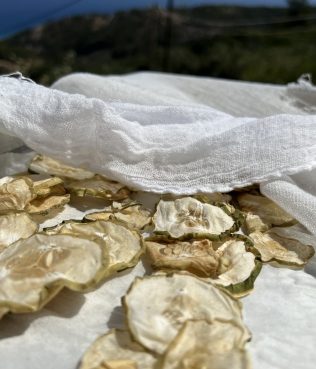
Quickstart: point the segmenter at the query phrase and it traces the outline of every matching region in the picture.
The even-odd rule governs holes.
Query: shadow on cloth
[[[121,329],[126,329],[126,327],[124,323],[126,319],[125,316],[125,310],[123,306],[116,306],[113,310],[107,323],[109,329],[114,329],[112,328]],[[118,322],[121,322],[121,324],[118,324]]]
[[[6,314],[0,322],[0,339],[16,336],[23,334],[28,327],[36,320],[51,315],[64,318],[70,318],[76,315],[80,310],[84,303],[86,298],[83,294],[78,293],[65,289],[63,289],[55,298],[46,305],[44,309],[36,313],[16,314]]]
[[[311,275],[315,278],[316,278],[316,255],[314,255],[314,257],[310,260],[309,261],[305,267],[304,270],[305,272]]]

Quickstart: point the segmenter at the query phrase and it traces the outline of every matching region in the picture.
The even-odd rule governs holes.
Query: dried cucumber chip
[[[32,160],[29,167],[33,172],[58,176],[73,179],[82,180],[94,177],[94,173],[88,171],[81,168],[77,168],[66,165],[58,161],[47,156],[37,154]]]
[[[156,269],[169,270],[183,270],[204,278],[211,278],[214,283],[229,289],[231,292],[239,297],[249,293],[253,288],[254,282],[260,271],[255,260],[255,255],[247,250],[248,248],[243,240],[232,238],[224,242],[222,241],[213,242],[207,239],[183,241],[173,240],[162,242],[146,242],[147,251],[152,262],[152,266]]]
[[[238,195],[238,202],[241,208],[244,212],[252,214],[248,219],[248,221],[246,217],[246,224],[248,228],[248,232],[259,231],[264,231],[274,225],[290,225],[296,222],[294,218],[287,213],[271,200],[263,196],[246,193],[241,193],[243,194]]]
[[[234,321],[241,329],[245,340],[250,338],[249,332],[242,322],[241,309],[241,304],[229,294],[209,283],[205,282],[191,275],[172,274],[171,276],[159,275],[141,278],[136,278],[123,300],[126,310],[128,326],[135,340],[148,349],[160,354],[164,352],[170,343],[176,336],[185,322],[193,319],[197,320],[202,319],[211,322],[218,319],[224,322],[229,321]]]
[[[251,233],[250,236],[253,240],[255,249],[257,249],[263,262],[275,261],[290,266],[303,267],[307,262],[315,253],[313,246],[309,245],[290,236],[290,231],[285,231],[283,232],[279,229],[275,228],[265,233],[257,232]]]
[[[42,179],[37,179],[36,176],[30,176],[30,177],[33,181],[33,185],[34,191],[37,197],[46,197],[52,195],[64,195],[66,192],[63,185],[63,181],[61,178],[57,177],[50,177]]]
[[[225,211],[220,207],[201,202],[198,200],[191,197],[185,197],[174,201],[165,201],[161,200],[158,204],[156,212],[154,215],[153,220],[155,227],[154,232],[159,233],[166,234],[173,238],[188,238],[201,237],[215,239],[236,229],[235,221],[231,215],[228,215],[229,209]]]
[[[216,192],[215,193],[207,194],[203,193],[199,193],[193,196],[195,198],[202,202],[208,203],[211,204],[223,203],[227,203],[231,202],[232,198],[229,194]]]
[[[157,269],[185,270],[201,277],[216,277],[219,264],[219,258],[212,246],[212,242],[207,239],[182,241],[175,240],[163,243],[153,242],[146,242],[147,251],[152,262],[152,266]]]
[[[249,357],[245,349],[246,342],[243,331],[239,325],[234,324],[234,321],[229,322],[215,321],[211,323],[202,320],[196,321],[187,321],[180,330],[178,334],[168,347],[163,357],[159,366],[162,369],[191,369],[195,368],[212,369],[251,369]]]
[[[38,229],[38,225],[30,218],[28,214],[23,212],[21,213],[11,213],[3,215],[0,215],[0,251],[18,240],[27,238],[34,234]]]
[[[45,215],[47,214],[54,209],[59,208],[61,208],[70,201],[70,196],[71,195],[68,194],[61,196],[51,196],[43,198],[37,198],[32,201],[27,205],[26,210],[29,214],[35,215],[39,214],[41,215]]]
[[[123,224],[113,221],[98,221],[87,223],[82,223],[73,221],[69,221],[54,228],[45,230],[49,234],[66,234],[89,239],[98,242],[105,251],[106,257],[109,257],[109,263],[108,267],[104,272],[104,277],[116,271],[131,267],[137,264],[141,255],[144,251],[144,244],[138,232],[130,229]]]
[[[245,219],[245,223],[244,223],[247,233],[247,234],[258,231],[260,232],[264,232],[268,230],[270,226],[270,225],[267,224],[263,222],[259,215],[256,215],[251,213],[247,213]]]
[[[64,187],[61,185],[62,181],[60,178],[48,178],[39,180],[33,179],[29,176],[21,176],[16,178],[8,177],[2,179],[0,189],[0,213],[4,213],[24,210],[31,214],[47,214],[53,209],[61,207],[70,201],[70,195],[65,194]]]
[[[15,313],[37,311],[53,297],[64,287],[77,291],[83,291],[92,288],[98,282],[100,273],[107,267],[107,262],[104,257],[102,249],[96,242],[67,235],[52,235],[36,234],[27,239],[18,241],[7,248],[0,255],[0,309],[6,309]]]
[[[119,369],[154,369],[156,359],[139,344],[132,340],[128,331],[120,330],[111,330],[110,332],[100,337],[88,348],[81,361],[80,369],[112,368]]]
[[[115,207],[114,205],[101,212],[91,213],[85,216],[85,220],[91,221],[102,220],[106,220],[113,219],[125,222],[132,228],[137,229],[142,229],[151,222],[151,212],[140,205],[136,203],[127,204],[114,202]]]
[[[255,268],[255,257],[253,253],[247,251],[245,245],[243,241],[229,240],[224,243],[216,251],[218,255],[219,259],[218,278],[214,282],[223,286],[228,286],[237,284],[243,282],[248,279]]]
[[[3,213],[13,211],[20,211],[25,209],[25,208],[35,197],[32,180],[26,177],[20,178],[15,179],[11,177],[3,177],[0,186],[0,213]]]
[[[129,196],[130,192],[125,186],[117,182],[109,180],[99,175],[95,175],[94,177],[88,179],[82,180],[77,180],[67,181],[65,184],[66,189],[71,193],[81,197],[86,196],[90,196],[102,198],[109,200],[120,200],[125,199]]]

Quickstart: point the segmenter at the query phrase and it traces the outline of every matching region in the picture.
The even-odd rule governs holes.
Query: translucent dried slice
[[[292,216],[287,213],[271,200],[263,196],[250,194],[246,193],[241,193],[243,194],[238,195],[238,202],[242,210],[246,212],[250,212],[251,214],[256,215],[261,219],[261,221],[269,227],[272,225],[285,225],[294,224],[296,221]]]
[[[4,215],[0,215],[0,251],[6,247],[19,240],[22,239],[28,238],[38,230],[38,225],[25,213],[11,213]]]
[[[160,243],[154,242],[146,242],[147,251],[152,262],[152,266],[156,269],[171,270],[184,270],[203,278],[211,278],[212,282],[229,289],[230,292],[239,297],[246,295],[254,288],[254,282],[260,271],[255,261],[255,257],[253,253],[247,251],[245,241],[232,238],[225,242],[212,242],[206,239],[202,240],[191,240],[186,242],[176,241],[165,241]]]
[[[27,205],[26,210],[28,213],[33,214],[43,214],[41,215],[47,214],[52,210],[57,208],[61,208],[62,207],[70,201],[70,196],[71,195],[68,194],[61,196],[51,196],[43,198],[37,198],[35,199]]]
[[[150,353],[146,352],[142,346],[132,340],[128,331],[120,330],[111,330],[110,332],[100,337],[91,345],[82,358],[79,369],[94,369],[99,368],[132,369],[153,369],[155,364],[156,360]]]
[[[93,368],[96,369],[136,369],[140,368],[138,367],[136,362],[132,360],[115,360],[113,361],[109,361],[106,363],[102,363],[101,366],[95,367]]]
[[[42,189],[44,189],[52,187],[63,183],[63,179],[60,178],[55,176],[51,177],[52,176],[46,176],[43,178],[44,176],[42,175],[33,175],[29,177],[33,180],[33,184],[35,192],[37,193]]]
[[[197,194],[193,196],[195,198],[199,200],[200,201],[211,204],[220,203],[229,203],[232,199],[232,198],[229,194],[216,192],[215,193],[207,194]]]
[[[82,180],[94,177],[94,173],[88,171],[81,168],[77,168],[66,165],[56,160],[46,156],[42,155],[36,155],[32,160],[29,166],[31,170],[37,173],[41,173],[59,176],[73,179]]]
[[[34,191],[37,196],[40,197],[45,197],[51,195],[61,195],[65,194],[65,190],[63,185],[63,181],[61,178],[57,177],[49,177],[49,178],[38,180],[33,182]]]
[[[67,235],[56,235],[50,236],[42,234],[36,234],[24,240],[18,241],[7,248],[0,254],[0,308],[9,310],[16,313],[37,311],[65,286],[73,290],[82,291],[94,286],[103,268],[106,267],[101,247],[96,242]]]
[[[230,292],[233,296],[237,298],[241,298],[246,296],[250,294],[253,291],[256,279],[260,273],[262,268],[262,264],[259,260],[255,260],[255,266],[248,278],[241,282],[225,286],[225,289]]]
[[[8,176],[0,178],[0,186],[3,186],[1,185],[6,184],[12,182],[15,178],[11,176]]]
[[[305,243],[304,239],[300,238],[301,239],[296,239],[294,233],[292,236],[290,231],[283,231],[279,228],[271,228],[268,233],[270,237],[288,250],[296,253],[300,260],[305,264],[307,263],[309,259],[313,257],[315,253],[314,247],[310,243]]]
[[[110,211],[102,211],[100,212],[96,212],[87,214],[84,218],[85,221],[97,221],[101,220],[106,221],[111,219],[111,216],[113,219],[113,213]]]
[[[234,192],[247,193],[255,194],[256,195],[260,194],[260,185],[257,183],[253,184],[250,185],[246,186],[245,186],[238,188],[238,187],[234,189]]]
[[[244,223],[246,230],[248,234],[256,231],[263,232],[267,231],[269,228],[269,226],[263,222],[261,218],[257,215],[251,213],[247,213],[245,219],[245,223]]]
[[[136,278],[125,297],[123,301],[126,308],[128,326],[134,338],[145,347],[159,354],[163,353],[169,344],[175,337],[185,321],[195,319],[201,319],[212,322],[216,319],[223,321],[230,321],[234,320],[241,329],[246,340],[249,339],[249,333],[242,321],[241,310],[241,304],[229,294],[213,285],[191,275],[175,274],[170,276],[158,275],[142,278]]]
[[[15,178],[5,177],[5,179],[0,187],[0,212],[18,211],[23,210],[30,201],[35,197],[33,187],[33,181],[26,177],[14,179]]]
[[[66,194],[66,191],[63,184],[60,184],[46,189],[42,189],[37,195],[37,197],[41,197],[56,196],[61,196]]]
[[[217,272],[218,278],[213,281],[218,284],[223,286],[227,286],[237,284],[243,282],[249,278],[256,265],[255,264],[255,258],[254,254],[246,251],[245,245],[243,241],[229,240],[219,247],[216,252],[219,258],[219,266]]]
[[[114,219],[128,223],[130,227],[137,229],[141,229],[151,222],[151,213],[149,210],[145,209],[138,204],[134,204],[136,205],[132,205],[120,208],[116,208],[106,209],[106,211],[99,212],[87,214],[85,217],[85,220],[93,221],[100,220],[105,220]]]
[[[287,239],[300,241],[303,245],[311,246],[316,249],[316,240],[315,236],[311,234],[307,231],[305,227],[300,224],[296,224],[290,227],[275,227],[271,229],[270,229],[269,233],[274,234]]]
[[[46,231],[49,233],[68,234],[86,238],[93,240],[97,240],[105,251],[109,258],[109,264],[106,275],[112,272],[134,266],[138,262],[140,257],[144,250],[144,246],[141,238],[138,232],[132,230],[117,222],[109,221],[97,221],[89,223],[80,223],[71,221],[54,228]]]
[[[303,267],[307,262],[315,253],[313,246],[304,243],[296,239],[291,239],[285,230],[284,233],[278,229],[263,234],[257,231],[249,235],[254,241],[254,247],[259,251],[262,262],[275,261],[285,264]]]
[[[91,196],[103,198],[110,200],[119,200],[127,198],[130,192],[125,186],[120,183],[113,181],[111,181],[99,175],[95,175],[94,177],[88,179],[82,180],[77,180],[66,182],[65,186],[69,192],[76,194],[78,196]]]
[[[9,312],[9,309],[1,307],[0,308],[0,321],[2,317]]]
[[[215,321],[211,323],[201,320],[197,321],[188,321],[184,324],[179,333],[169,346],[161,361],[160,369],[191,369],[195,368],[204,369],[251,369],[250,359],[245,349],[246,341],[242,330],[239,325],[234,324],[234,322],[227,322]]]
[[[202,277],[216,277],[219,264],[219,258],[217,254],[213,249],[211,241],[207,239],[200,240],[191,240],[186,242],[174,241],[162,243],[152,242],[146,242],[147,251],[152,262],[152,266],[157,269],[185,270]]]
[[[233,230],[235,223],[234,219],[219,207],[204,203],[201,202],[191,197],[186,197],[172,201],[165,201],[161,200],[158,204],[156,212],[153,218],[153,221],[155,225],[155,232],[160,233],[168,233],[172,238],[190,237],[193,235],[203,236],[209,238],[217,238],[221,235]]]

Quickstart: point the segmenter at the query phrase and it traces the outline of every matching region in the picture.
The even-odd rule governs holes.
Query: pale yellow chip
[[[254,246],[260,254],[260,259],[264,262],[276,261],[286,265],[292,266],[303,267],[307,262],[315,253],[314,248],[310,245],[304,243],[296,239],[292,239],[289,237],[282,236],[279,229],[277,232],[273,231],[270,231],[264,234],[257,232],[251,233],[250,236],[254,242]]]
[[[27,238],[34,234],[38,229],[38,225],[30,218],[28,214],[24,213],[8,213],[10,214],[0,215],[0,252],[5,248],[18,240]]]
[[[45,215],[47,214],[54,209],[59,208],[61,208],[70,201],[70,196],[71,195],[68,194],[61,196],[52,196],[41,198],[37,198],[32,201],[27,205],[26,210],[29,214],[36,215],[38,214]]]
[[[229,289],[235,296],[241,297],[251,292],[254,286],[254,282],[260,271],[259,267],[255,261],[255,255],[251,252],[247,251],[245,241],[232,238],[224,242],[212,242],[206,239],[202,240],[192,240],[185,242],[178,241],[150,242],[146,242],[147,251],[152,263],[153,268],[165,270],[180,270],[189,272],[203,278],[207,278],[214,283]]]
[[[212,242],[206,238],[201,240],[180,241],[174,240],[176,241],[162,243],[152,242],[146,242],[147,251],[152,262],[152,266],[157,269],[185,270],[201,277],[211,277],[216,278],[219,265],[219,258],[212,246]]]
[[[268,230],[269,229],[269,225],[265,224],[259,216],[251,213],[247,213],[245,219],[244,227],[245,226],[247,233],[247,234],[258,231],[260,232],[264,232]]]
[[[243,282],[249,278],[256,265],[255,262],[255,257],[253,253],[247,251],[245,245],[243,241],[229,240],[219,247],[216,252],[218,256],[219,260],[219,267],[217,272],[218,278],[214,280],[215,283],[224,286],[234,285]]]
[[[63,185],[63,181],[61,178],[57,177],[48,177],[48,178],[37,180],[33,180],[33,185],[34,191],[37,197],[46,197],[50,195],[62,195],[66,192]]]
[[[316,240],[315,236],[310,233],[305,227],[300,224],[296,224],[290,227],[275,227],[269,230],[269,235],[276,235],[283,238],[287,240],[291,243],[293,241],[299,241],[303,245],[306,252],[301,257],[306,260],[311,257],[309,256],[314,253],[316,246]]]
[[[99,175],[95,175],[94,177],[88,179],[82,180],[75,180],[66,182],[65,185],[66,188],[69,192],[81,197],[84,196],[90,196],[104,198],[110,200],[121,200],[127,198],[130,193],[130,191],[123,185],[121,183],[109,180]]]
[[[219,258],[219,267],[217,271],[217,278],[210,281],[216,284],[224,287],[237,298],[243,297],[249,294],[254,288],[255,281],[260,273],[262,265],[260,261],[255,260],[255,255],[251,252],[248,251],[245,241],[239,240],[228,240],[221,245],[216,251]]]
[[[6,177],[2,179],[2,185],[0,185],[0,213],[8,212],[13,211],[19,211],[24,210],[28,203],[35,197],[32,180],[26,177],[17,178],[17,179],[10,177]]]
[[[2,317],[9,312],[9,309],[0,307],[0,321]]]
[[[113,219],[125,222],[132,228],[137,229],[142,229],[151,222],[151,212],[148,210],[143,208],[138,204],[132,204],[132,205],[120,208],[116,208],[106,209],[106,211],[91,213],[85,216],[85,220],[93,221],[100,220],[106,220]]]
[[[216,238],[230,231],[234,228],[235,224],[233,217],[229,215],[223,210],[220,207],[201,202],[191,197],[186,197],[173,201],[165,201],[161,200],[158,204],[156,212],[154,215],[153,220],[155,227],[154,231],[157,233],[167,234],[173,238],[179,238],[197,236],[203,236],[209,238]]]
[[[50,188],[63,183],[63,179],[60,178],[55,176],[43,175],[38,174],[34,175],[30,175],[29,177],[33,182],[34,189],[37,194],[41,189],[43,189]]]
[[[199,200],[200,201],[211,204],[220,203],[229,203],[232,199],[232,198],[229,194],[216,192],[214,193],[207,194],[205,193],[199,193],[193,196],[195,198]]]
[[[159,368],[164,369],[236,369],[250,369],[251,365],[249,357],[245,349],[246,342],[243,330],[233,322],[227,322],[215,321],[211,323],[201,320],[197,321],[187,321],[183,326],[175,338],[168,347],[161,361]]]
[[[154,356],[147,352],[145,350],[141,345],[132,340],[128,331],[120,330],[111,330],[110,332],[100,337],[88,348],[81,361],[80,369],[112,368],[119,369],[153,369],[156,362]]]
[[[211,322],[218,319],[222,321],[234,321],[241,328],[245,341],[250,338],[249,332],[242,321],[241,308],[241,304],[229,294],[213,285],[191,275],[175,274],[170,276],[158,275],[141,278],[136,278],[125,297],[123,301],[126,309],[127,323],[134,339],[148,349],[160,354],[164,352],[170,343],[176,336],[184,323],[188,320],[197,320],[202,319]]]
[[[69,166],[49,157],[42,155],[36,155],[32,160],[29,166],[30,169],[35,172],[38,173],[53,175],[57,176],[80,180],[91,178],[94,176],[94,173],[81,168]]]
[[[204,203],[214,204],[221,203],[228,203],[232,200],[232,196],[225,193],[215,192],[213,193],[197,193],[191,196],[192,197]],[[174,200],[179,199],[183,198],[183,195],[176,195],[168,193],[169,194],[165,194],[161,195],[161,199],[165,201],[176,201]]]
[[[2,185],[12,182],[12,181],[17,178],[11,176],[8,176],[0,178],[0,189]]]
[[[49,188],[40,190],[37,194],[37,197],[41,197],[56,196],[61,196],[66,194],[66,191],[63,185],[64,184],[60,184]]]
[[[103,221],[107,221],[111,219],[112,218],[113,220],[113,213],[110,211],[103,211],[99,212],[95,212],[87,214],[84,218],[85,221],[98,221],[102,220]]]
[[[93,369],[137,369],[139,368],[137,364],[134,360],[112,360],[114,361],[108,361],[107,363],[103,363],[98,367]]]
[[[238,196],[238,202],[242,210],[253,215],[259,216],[260,220],[258,218],[252,219],[252,225],[249,217],[248,221],[250,229],[260,230],[264,230],[262,223],[266,225],[269,229],[273,225],[287,225],[294,224],[296,221],[292,216],[287,213],[271,200],[263,196],[259,195],[255,195],[247,193],[243,193]],[[256,224],[253,224],[255,220]]]
[[[111,221],[98,221],[87,223],[82,223],[69,221],[55,228],[50,229],[45,231],[50,234],[67,234],[85,238],[97,241],[105,251],[106,257],[109,257],[109,262],[108,269],[104,271],[105,273],[104,277],[109,275],[110,273],[136,265],[141,255],[144,251],[144,245],[139,233],[126,227],[125,225]]]
[[[77,291],[84,291],[91,288],[98,282],[101,271],[106,267],[102,248],[96,242],[67,235],[52,235],[36,234],[24,240],[18,241],[0,253],[0,309],[6,309],[12,312],[17,313],[37,311],[44,305],[64,287]]]

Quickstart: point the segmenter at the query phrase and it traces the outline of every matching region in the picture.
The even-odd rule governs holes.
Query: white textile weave
[[[287,87],[236,82],[150,73],[143,73],[118,77],[104,77],[85,74],[76,74],[65,77],[58,81],[50,89],[40,86],[22,78],[0,77],[0,133],[23,140],[31,149],[74,165],[79,165],[122,182],[131,187],[141,190],[162,193],[188,194],[198,192],[226,191],[253,183],[270,183],[263,187],[264,193],[284,207],[295,216],[312,232],[316,233],[316,221],[309,216],[316,210],[315,187],[311,193],[301,189],[298,183],[286,179],[288,175],[305,171],[305,181],[315,182],[316,152],[316,114],[316,91],[306,79]]]

